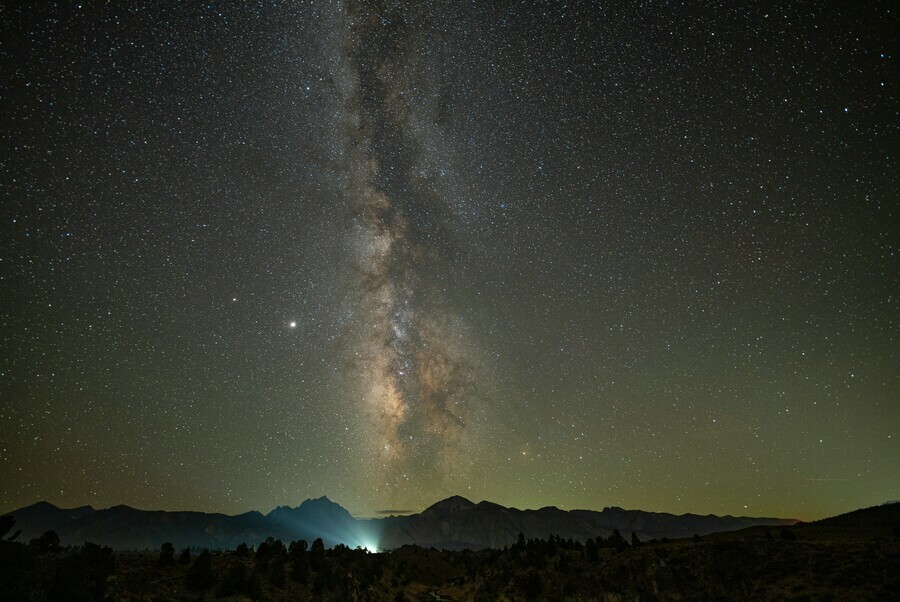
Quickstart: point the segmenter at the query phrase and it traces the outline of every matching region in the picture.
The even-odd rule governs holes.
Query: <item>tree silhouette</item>
[[[322,569],[325,557],[325,549],[323,540],[321,538],[317,538],[312,544],[310,552],[310,564],[313,570],[319,571]]]
[[[182,552],[179,558],[179,564],[190,564],[191,560],[191,555],[190,548],[186,547]]]
[[[158,564],[161,566],[167,566],[174,563],[174,554],[175,552],[173,544],[170,542],[164,542],[161,547]]]
[[[293,558],[303,555],[307,550],[307,542],[303,539],[296,541],[292,541],[289,545],[288,551],[290,556]]]
[[[607,540],[606,545],[609,547],[615,548],[617,551],[621,551],[627,548],[628,544],[617,529],[615,529],[612,534]]]
[[[307,554],[307,542],[302,539],[298,541],[292,541],[289,546],[289,555],[291,559],[291,575],[293,579],[301,583],[306,583],[309,566],[309,554]]]
[[[270,543],[270,555],[284,556],[287,552],[287,550],[283,543],[281,539],[276,539]]]
[[[631,532],[631,546],[634,548],[640,547],[641,543],[635,532]]]
[[[112,548],[106,546],[102,546],[89,542],[85,542],[81,549],[80,554],[83,558],[88,576],[88,580],[93,593],[96,599],[102,599],[107,585],[108,578],[115,573],[115,556]]]
[[[214,580],[212,569],[212,561],[210,552],[205,548],[197,557],[190,566],[187,572],[186,578],[189,585],[194,588],[201,589],[205,589],[211,586]]]
[[[585,545],[585,555],[588,562],[594,563],[598,561],[599,557],[599,551],[596,542],[592,539],[588,539]]]
[[[54,530],[48,530],[38,538],[31,541],[39,551],[43,553],[50,552],[54,553],[60,551],[60,541],[58,536]]]
[[[12,515],[4,515],[0,517],[0,538],[4,537],[12,528],[16,521]]]

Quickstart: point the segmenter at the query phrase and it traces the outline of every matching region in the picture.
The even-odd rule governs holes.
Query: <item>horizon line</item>
[[[614,509],[680,516],[692,515],[743,518],[772,518],[796,520],[803,522],[810,522],[827,518],[867,507],[863,506],[827,515],[816,519],[802,518],[798,516],[755,515],[727,513],[721,514],[689,511],[680,513],[663,510],[649,510],[641,508],[627,508],[615,505],[605,505],[599,509],[579,507],[569,509],[553,504],[548,504],[535,508],[520,507],[513,505],[508,506],[485,499],[476,502],[460,495],[453,495],[438,500],[419,510],[399,510],[395,509],[377,510],[369,510],[371,514],[351,512],[346,506],[333,500],[326,495],[315,497],[307,497],[294,507],[288,504],[277,504],[266,512],[253,508],[233,513],[211,510],[153,508],[133,506],[125,503],[114,504],[104,507],[99,507],[89,503],[71,506],[62,506],[45,499],[0,513],[0,515],[8,515],[20,510],[43,503],[48,504],[60,510],[75,510],[81,508],[90,508],[94,511],[109,510],[120,506],[143,512],[183,512],[222,515],[232,517],[255,512],[267,516],[279,508],[296,509],[305,502],[323,499],[340,507],[357,520],[380,520],[394,516],[408,516],[420,514],[426,510],[440,503],[453,498],[460,498],[474,505],[478,505],[485,502],[499,506],[508,510],[527,511],[537,511],[552,508],[565,512],[581,511],[600,512],[609,509]],[[891,503],[887,501],[875,506]]]

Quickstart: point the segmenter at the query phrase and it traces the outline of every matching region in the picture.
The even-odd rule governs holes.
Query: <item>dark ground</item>
[[[238,599],[291,600],[588,600],[617,601],[677,600],[900,600],[900,505],[896,504],[784,529],[759,527],[686,540],[647,542],[632,546],[623,538],[600,539],[584,543],[557,539],[525,540],[505,550],[447,552],[408,546],[386,553],[373,554],[340,546],[328,551],[314,544],[285,546],[273,540],[253,550],[205,553],[194,550],[189,561],[179,550],[161,563],[160,552],[114,553],[98,546],[56,549],[51,538],[26,544],[4,541],[0,547],[2,600],[82,600],[103,599],[144,601]]]

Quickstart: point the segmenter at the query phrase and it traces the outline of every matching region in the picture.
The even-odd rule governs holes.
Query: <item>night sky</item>
[[[0,102],[0,511],[35,503],[244,512],[326,495],[359,516],[422,508],[452,494],[516,507],[601,508],[614,505],[645,510],[816,518],[900,498],[900,237],[898,11],[893,2],[784,2],[778,8],[709,3],[418,2],[15,2],[0,8]]]

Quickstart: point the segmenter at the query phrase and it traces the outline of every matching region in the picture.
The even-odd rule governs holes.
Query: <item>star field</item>
[[[7,511],[43,499],[59,504],[244,512],[326,495],[363,517],[387,508],[420,509],[453,493],[519,507],[600,508],[613,505],[659,511],[818,518],[900,497],[900,382],[898,280],[898,16],[891,3],[797,3],[773,8],[648,1],[620,9],[593,2],[336,2],[61,3],[3,8],[0,150],[0,506]]]

